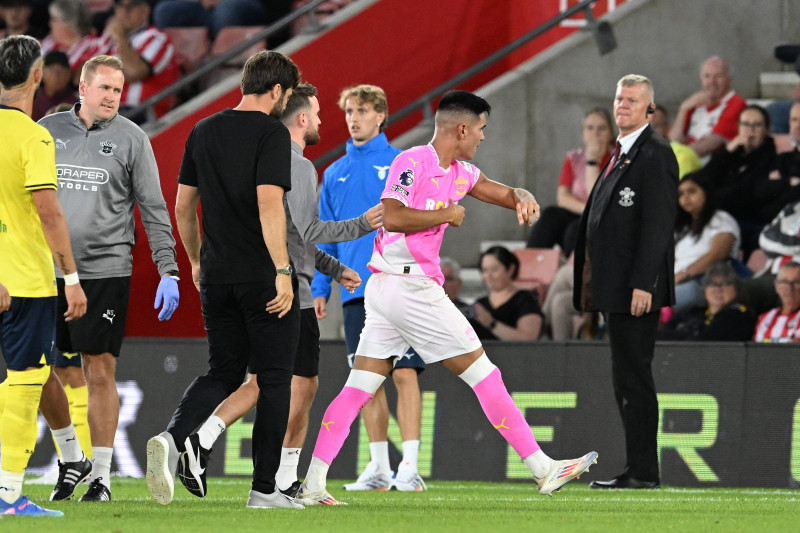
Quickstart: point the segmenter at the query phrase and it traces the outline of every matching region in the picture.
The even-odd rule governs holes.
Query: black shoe
[[[291,499],[295,499],[302,483],[297,480],[291,484],[291,486],[284,490],[279,489],[282,494]]]
[[[50,497],[50,501],[67,500],[71,498],[77,485],[86,479],[90,474],[92,470],[92,462],[84,456],[81,461],[73,462],[64,462],[58,461],[59,475],[56,485]]]
[[[86,493],[81,497],[79,501],[89,501],[94,502],[111,501],[111,496],[110,489],[101,483],[102,477],[92,481]]]
[[[658,489],[660,485],[659,481],[643,481],[623,474],[609,481],[592,481],[589,488],[596,489]]]
[[[182,455],[179,461],[178,471],[177,475],[189,492],[198,497],[203,497],[207,494],[206,471],[206,467],[209,459],[210,451],[203,448],[200,444],[198,435],[195,433],[187,437],[184,444],[185,445],[186,453]]]

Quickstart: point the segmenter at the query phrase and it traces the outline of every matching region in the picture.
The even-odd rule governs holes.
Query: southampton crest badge
[[[636,193],[629,188],[630,187],[626,187],[619,192],[620,197],[619,204],[624,207],[629,207],[633,205],[633,197]]]
[[[113,156],[113,150],[118,146],[109,140],[108,140],[101,143],[101,148],[99,153],[104,156]]]

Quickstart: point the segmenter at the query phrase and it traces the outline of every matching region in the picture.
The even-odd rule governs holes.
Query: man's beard
[[[319,131],[317,130],[313,132],[307,132],[304,137],[304,139],[306,146],[316,145],[320,142],[320,138]]]
[[[281,119],[286,104],[285,99],[281,98],[273,107],[269,114],[271,116],[279,120]]]

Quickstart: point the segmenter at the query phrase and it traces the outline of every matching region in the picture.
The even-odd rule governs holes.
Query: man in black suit
[[[615,120],[620,132],[614,156],[604,168],[594,186],[581,219],[574,264],[575,279],[573,300],[576,308],[586,311],[601,311],[605,314],[610,340],[614,392],[623,422],[626,442],[626,467],[622,474],[609,481],[594,481],[591,488],[656,488],[660,485],[657,448],[658,404],[652,370],[656,332],[660,308],[674,303],[674,244],[673,231],[677,205],[678,164],[668,142],[648,125],[648,115],[655,110],[652,84],[647,77],[630,74],[618,81],[614,107]]]

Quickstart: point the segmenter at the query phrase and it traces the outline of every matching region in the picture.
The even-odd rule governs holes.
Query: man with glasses
[[[753,341],[762,342],[783,343],[800,341],[800,263],[792,260],[780,266],[775,282],[775,289],[781,301],[781,305],[761,315],[758,320]]]
[[[122,112],[136,106],[175,82],[180,76],[175,56],[175,50],[167,34],[149,24],[151,8],[147,0],[114,0],[114,15],[106,22],[105,31],[99,40],[97,54],[113,55],[120,58],[124,65],[125,85],[120,106]],[[174,98],[161,100],[155,107],[156,115],[161,116],[172,107]]]

